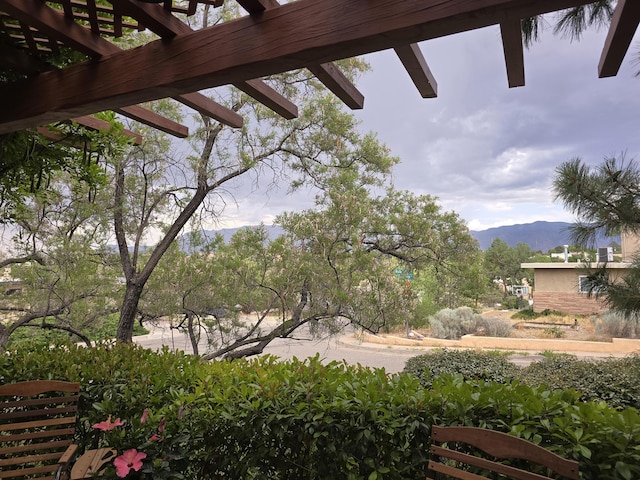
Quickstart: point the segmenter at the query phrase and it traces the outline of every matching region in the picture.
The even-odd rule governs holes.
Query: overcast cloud
[[[638,115],[640,111],[640,79],[633,76],[640,66],[632,62],[640,47],[640,42],[635,41],[616,78],[598,79],[597,69],[606,31],[587,33],[579,43],[553,36],[548,28],[542,40],[525,51],[526,86],[509,90],[498,26],[421,43],[421,49],[438,83],[438,98],[422,100],[393,50],[365,56],[374,69],[356,83],[365,96],[364,110],[355,112],[362,123],[362,131],[374,131],[401,161],[394,171],[393,179],[395,187],[438,197],[444,209],[457,211],[473,230],[537,221],[573,221],[574,217],[552,201],[550,189],[556,166],[576,156],[595,166],[606,157],[626,152],[628,158],[640,159],[640,143]],[[286,196],[284,192],[271,191],[266,196],[263,191],[237,199],[239,204],[226,209],[224,227],[270,222],[278,212],[311,206],[311,195]]]

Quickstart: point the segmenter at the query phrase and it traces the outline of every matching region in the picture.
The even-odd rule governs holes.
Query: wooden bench
[[[427,466],[431,472],[444,474],[444,478],[454,478],[462,480],[484,480],[490,472],[498,473],[515,480],[549,480],[552,472],[571,480],[579,480],[579,462],[566,459],[529,441],[504,433],[486,429],[470,427],[446,427],[432,426],[432,445],[430,451],[432,457]],[[512,466],[499,461],[506,460],[523,460],[532,466],[536,465],[546,467],[547,473],[533,473],[528,469]],[[469,447],[477,449],[472,453]],[[471,473],[470,466],[475,468]]]
[[[69,477],[69,469],[78,446],[73,443],[79,398],[80,384],[71,382],[38,380],[0,385],[0,479],[26,479],[53,480]],[[78,460],[80,467],[75,470],[73,478],[80,480],[99,468],[98,462],[107,452],[91,450]]]

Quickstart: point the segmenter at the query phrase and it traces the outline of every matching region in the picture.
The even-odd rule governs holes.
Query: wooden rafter
[[[158,35],[166,39],[173,38],[178,35],[184,35],[193,33],[191,27],[181,21],[159,5],[147,4],[133,0],[110,0],[114,7],[126,14],[139,19],[145,26]],[[251,96],[285,118],[290,119],[297,117],[297,107],[291,102],[261,80],[252,79],[235,82],[234,86]]]
[[[2,0],[11,15],[37,25],[37,28],[64,43],[92,57],[111,55],[122,51],[120,48],[72,21],[68,20],[63,14],[38,2],[31,4],[25,3],[21,0]],[[188,98],[178,95],[176,99],[196,110],[234,128],[242,127],[242,118],[234,112],[212,101],[200,93],[192,93]],[[170,134],[182,138],[188,130],[185,126],[173,121],[166,119],[148,110],[134,107],[119,109],[119,113]],[[128,114],[132,112],[136,112],[132,117]]]
[[[524,55],[521,25],[521,20],[518,18],[512,21],[501,22],[500,27],[508,81],[509,88],[524,86],[525,82]]]
[[[640,2],[637,0],[619,0],[616,7],[601,56],[598,68],[599,78],[615,76],[618,72],[640,22]]]
[[[231,84],[286,71],[418,42],[501,23],[508,19],[519,19],[586,4],[590,0],[423,0],[419,2],[399,2],[395,0],[368,0],[364,2],[349,0],[298,0],[263,12],[258,16],[245,17],[189,34],[175,36],[172,40],[155,41],[137,49],[120,52],[94,62],[69,67],[60,72],[42,74],[32,81],[2,86],[0,96],[7,101],[0,113],[0,133],[102,110],[118,108],[130,104],[213,87]]]
[[[394,49],[416,87],[423,98],[433,98],[437,97],[437,83],[426,62],[419,47],[415,42],[411,44],[402,46]]]
[[[322,83],[348,106],[352,109],[362,109],[364,104],[364,96],[340,70],[334,63],[325,63],[307,66],[307,69],[317,77]],[[237,0],[240,5],[249,13],[253,15],[258,15],[268,9],[279,7],[280,5],[277,0]]]
[[[154,112],[137,105],[132,105],[116,109],[115,111],[129,118],[151,126],[159,130],[163,131],[179,138],[186,138],[188,135],[188,127],[160,115]]]

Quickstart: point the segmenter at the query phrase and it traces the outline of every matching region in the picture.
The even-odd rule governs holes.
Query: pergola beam
[[[500,23],[500,27],[506,68],[507,72],[508,84],[510,88],[525,86],[524,54],[522,37],[521,20],[522,19],[518,18],[513,20]]]
[[[68,67],[60,72],[45,72],[32,81],[5,86],[0,89],[0,96],[7,101],[0,113],[0,133],[85,114],[213,87],[231,84],[277,73],[418,42],[500,23],[506,18],[522,18],[589,3],[589,0],[466,0],[424,0],[420,1],[372,0],[357,2],[350,0],[299,0],[264,12],[259,18],[245,17],[186,35],[178,35],[172,41],[158,40],[139,48],[121,52],[95,62]]]
[[[427,64],[425,59],[417,43],[401,46],[394,49],[414,84],[423,98],[433,98],[437,97],[437,83]]]
[[[599,78],[615,76],[618,72],[624,58],[628,50],[640,22],[640,2],[637,0],[618,0],[608,32],[598,68]]]
[[[97,131],[109,131],[111,125],[106,121],[95,117],[89,116],[84,116],[80,117],[72,118],[71,120],[90,129]],[[127,129],[123,129],[122,134],[131,138],[134,140],[134,144],[140,145],[142,141],[142,136]],[[37,130],[40,132],[42,130]]]
[[[114,109],[114,111],[124,116],[150,126],[154,128],[179,138],[185,138],[189,135],[188,127],[137,105],[128,106]]]
[[[323,64],[307,66],[307,69],[312,73],[332,92],[339,98],[351,109],[362,109],[364,105],[364,96],[357,88],[340,70],[334,63],[325,63]],[[277,0],[236,0],[249,14],[258,15],[268,9],[279,7],[280,5]]]
[[[39,30],[62,43],[93,57],[106,56],[122,52],[120,48],[96,34],[65,17],[62,13],[39,2],[25,2],[21,0],[0,0],[0,6],[14,17],[36,26]],[[239,115],[223,106],[198,93],[175,96],[176,100],[233,128],[242,127],[243,121]],[[118,113],[127,117],[180,138],[184,138],[187,127],[158,115],[151,111],[142,107],[120,108]],[[171,20],[167,20],[168,24],[182,23],[170,14]],[[150,9],[164,11],[161,7]],[[128,112],[136,112],[132,117]]]
[[[153,32],[165,39],[172,38],[178,35],[190,34],[194,32],[189,25],[185,24],[159,5],[147,4],[134,0],[109,0],[113,6],[127,15],[137,19]],[[248,81],[240,81],[233,85],[285,118],[290,119],[297,117],[297,107],[291,102],[261,80],[255,79]]]

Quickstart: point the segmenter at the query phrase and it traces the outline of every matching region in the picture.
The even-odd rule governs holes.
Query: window
[[[593,286],[587,275],[580,275],[578,278],[578,293],[597,293],[602,291],[601,287]]]

